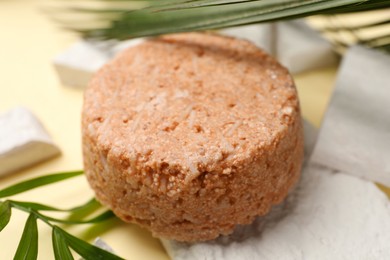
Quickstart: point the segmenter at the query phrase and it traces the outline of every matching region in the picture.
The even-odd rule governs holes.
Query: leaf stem
[[[17,202],[13,201],[9,201],[10,205],[15,208],[30,214],[32,214],[38,219],[39,219],[45,223],[53,228],[54,226],[55,225],[51,224],[49,219],[45,216],[41,214],[37,211],[30,208],[28,208],[18,204]]]

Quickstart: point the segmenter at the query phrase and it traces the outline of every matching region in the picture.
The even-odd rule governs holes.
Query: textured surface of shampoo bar
[[[265,215],[272,205],[280,203],[299,178],[303,154],[302,128],[297,93],[292,79],[288,72],[271,57],[250,42],[211,34],[190,33],[166,36],[149,40],[125,51],[96,74],[85,93],[83,113],[83,139],[84,159],[86,174],[99,200],[110,207],[123,220],[137,223],[151,230],[156,236],[185,241],[193,241],[213,239],[221,234],[229,234],[237,224],[249,224],[258,215]]]

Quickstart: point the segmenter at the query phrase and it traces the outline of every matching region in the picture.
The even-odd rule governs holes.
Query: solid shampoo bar
[[[151,230],[156,236],[185,241],[210,240],[221,234],[229,234],[237,224],[250,224],[256,216],[266,214],[274,204],[280,203],[299,178],[303,154],[303,139],[298,97],[293,81],[287,70],[280,65],[271,57],[247,41],[212,34],[191,33],[166,36],[149,40],[126,50],[105,66],[94,76],[85,93],[82,124],[85,173],[99,200],[108,206],[123,220],[137,223]]]

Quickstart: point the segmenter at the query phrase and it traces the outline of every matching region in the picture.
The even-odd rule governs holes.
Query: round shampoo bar
[[[303,137],[298,97],[293,81],[287,70],[256,46],[247,41],[212,34],[186,33],[165,36],[148,40],[123,52],[99,71],[92,79],[85,93],[82,120],[82,132],[84,163],[86,175],[99,201],[111,208],[116,215],[125,221],[136,223],[152,231],[155,236],[182,241],[197,241],[208,240],[231,233],[236,225],[251,223],[255,217],[266,214],[272,206],[281,202],[299,178],[303,156]]]

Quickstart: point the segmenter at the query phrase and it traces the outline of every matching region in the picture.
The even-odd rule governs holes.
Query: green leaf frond
[[[119,1],[103,1],[95,0],[94,3],[106,3],[101,7],[81,7],[71,2],[70,6],[59,8],[63,11],[55,13],[53,17],[65,12],[75,12],[83,14],[83,18],[92,13],[91,21],[95,20],[104,21],[106,25],[89,28],[83,28],[77,21],[70,25],[64,22],[62,26],[81,33],[85,37],[107,39],[124,39],[157,35],[169,33],[206,30],[264,22],[270,22],[310,16],[320,14],[334,14],[366,11],[390,7],[390,2],[383,0],[260,0],[178,0],[139,1],[122,0],[121,3],[125,2],[129,5],[115,8],[111,5]]]
[[[93,224],[102,222],[115,216],[111,211],[107,210],[97,215],[93,213],[103,210],[100,203],[93,198],[81,205],[67,209],[59,208],[35,202],[18,201],[9,199],[4,201],[0,201],[0,232],[6,227],[11,218],[12,208],[23,211],[29,214],[17,249],[15,254],[14,259],[37,259],[38,253],[38,234],[37,221],[38,219],[52,228],[52,243],[55,259],[68,260],[74,259],[70,249],[72,249],[78,254],[85,259],[104,259],[111,260],[123,259],[115,255],[90,244],[71,235],[53,223],[72,224]],[[0,190],[0,198],[8,197],[33,189],[58,182],[81,175],[83,171],[77,171],[73,172],[67,172],[56,174],[47,175],[27,180]],[[67,218],[55,218],[42,213],[42,211],[66,212],[70,214]],[[87,219],[85,218],[92,214],[96,215]]]

